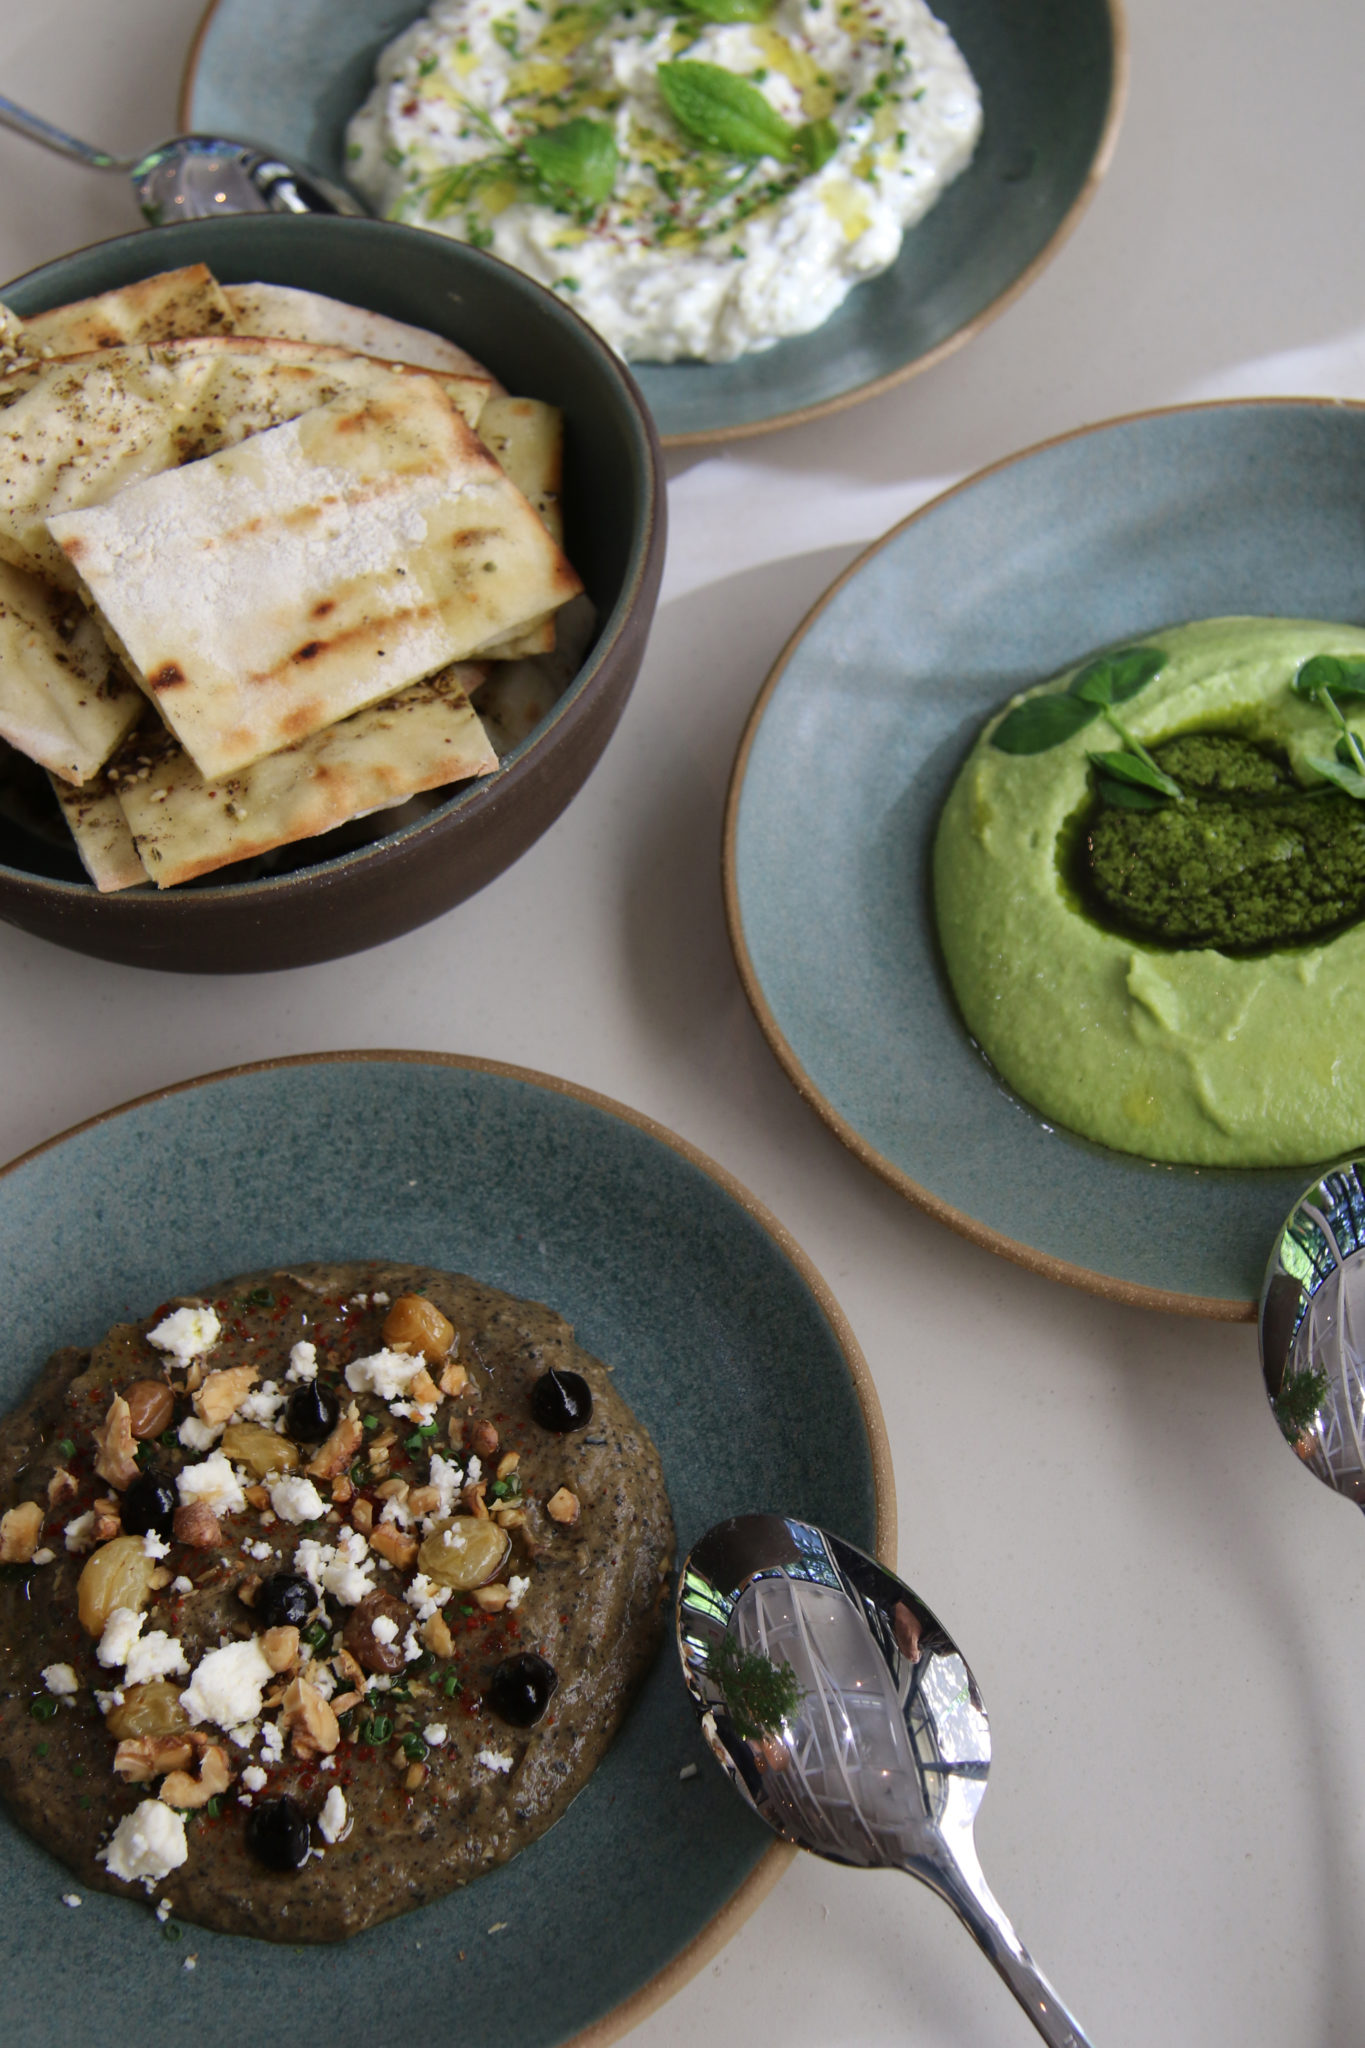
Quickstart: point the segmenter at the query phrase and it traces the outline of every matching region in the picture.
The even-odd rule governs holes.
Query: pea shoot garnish
[[[783,1724],[795,1715],[805,1694],[788,1662],[779,1665],[759,1651],[743,1651],[727,1634],[707,1658],[707,1673],[722,1690],[734,1729],[745,1740],[758,1741],[780,1730]]]
[[[1101,717],[1124,743],[1122,749],[1088,754],[1106,800],[1127,808],[1154,808],[1164,801],[1182,801],[1181,787],[1161,769],[1148,750],[1118,717],[1115,707],[1135,697],[1159,672],[1167,657],[1160,648],[1137,646],[1094,658],[1078,671],[1065,692],[1029,698],[1009,711],[991,736],[991,745],[1008,754],[1029,755],[1050,751]]]
[[[1332,655],[1317,655],[1301,664],[1290,686],[1295,695],[1317,703],[1332,719],[1339,732],[1334,757],[1310,757],[1308,764],[1329,782],[1357,800],[1365,800],[1365,750],[1340,710],[1340,701],[1365,700],[1365,661],[1348,661]]]

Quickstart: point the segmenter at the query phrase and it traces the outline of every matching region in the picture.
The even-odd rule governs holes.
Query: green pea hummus
[[[1004,711],[980,735],[946,801],[933,849],[936,916],[947,969],[968,1030],[1007,1083],[1045,1117],[1105,1145],[1163,1162],[1250,1167],[1312,1164],[1348,1150],[1365,1137],[1365,919],[1348,920],[1328,936],[1240,950],[1191,942],[1177,915],[1169,935],[1127,933],[1078,882],[1077,852],[1099,803],[1089,754],[1121,744],[1099,721],[1037,754],[1008,753],[990,744]],[[1227,617],[1171,628],[1146,637],[1167,656],[1156,676],[1118,710],[1126,731],[1154,754],[1180,736],[1219,734],[1259,747],[1281,764],[1277,839],[1262,831],[1245,869],[1249,903],[1277,858],[1313,869],[1313,843],[1293,823],[1294,802],[1315,789],[1340,808],[1310,760],[1331,756],[1338,732],[1319,702],[1294,695],[1290,685],[1301,664],[1316,654],[1365,659],[1365,629],[1313,621]],[[1224,916],[1247,834],[1225,833],[1187,797],[1178,818],[1185,845],[1207,836],[1207,858],[1192,853],[1188,889],[1175,888],[1176,908],[1194,903],[1214,875]],[[1025,696],[1066,692],[1080,664]],[[1343,706],[1352,727],[1365,729],[1365,706]]]

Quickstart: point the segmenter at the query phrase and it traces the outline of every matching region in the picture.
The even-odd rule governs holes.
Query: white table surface
[[[951,1627],[975,1667],[992,1720],[996,1759],[977,1839],[993,1888],[1100,2048],[1357,2048],[1365,2033],[1365,1534],[1352,1511],[1295,1467],[1264,1405],[1253,1331],[1126,1310],[1032,1277],[954,1238],[863,1171],[789,1089],[747,1010],[726,943],[717,866],[723,793],[738,734],[771,659],[818,591],[857,549],[949,480],[1077,423],[1194,396],[1315,391],[1365,397],[1365,212],[1360,204],[1365,11],[1359,0],[1130,0],[1132,93],[1114,164],[1088,215],[1038,283],[967,349],[892,394],[828,421],[673,464],[671,554],[652,647],[620,729],[588,786],[551,833],[483,895],[362,961],[252,978],[201,979],[119,970],[0,927],[0,1157],[157,1085],[257,1057],[336,1047],[420,1047],[489,1055],[564,1074],[648,1112],[708,1150],[776,1209],[835,1289],[877,1377],[898,1472],[902,1571]],[[799,1860],[727,1950],[631,2037],[638,2048],[787,2047],[1019,2048],[1035,2036],[949,1912],[911,1882]],[[105,145],[133,149],[175,131],[178,84],[200,0],[0,0],[0,90]],[[0,134],[0,277],[138,223],[127,190]]]

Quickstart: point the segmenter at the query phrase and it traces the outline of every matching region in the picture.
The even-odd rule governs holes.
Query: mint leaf
[[[839,132],[831,120],[824,119],[805,124],[796,131],[792,144],[794,153],[810,174],[819,171],[838,150],[840,139]]]
[[[767,156],[789,163],[794,157],[794,131],[751,82],[718,66],[695,61],[675,61],[659,66],[656,76],[660,92],[675,122],[693,141],[722,154],[752,160]]]
[[[522,154],[532,168],[543,199],[558,210],[595,210],[611,197],[618,166],[618,151],[612,130],[605,122],[579,117],[529,136],[522,145]]]

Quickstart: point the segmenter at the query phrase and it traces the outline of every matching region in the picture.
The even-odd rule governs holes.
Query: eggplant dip
[[[336,1940],[437,1897],[511,1856],[557,1820],[599,1762],[656,1650],[673,1551],[673,1526],[657,1452],[600,1363],[580,1350],[560,1316],[461,1276],[387,1262],[254,1272],[115,1328],[92,1348],[57,1352],[24,1405],[0,1422],[0,1791],[17,1821],[92,1887],[158,1898],[158,1909],[218,1930],[289,1942]]]

